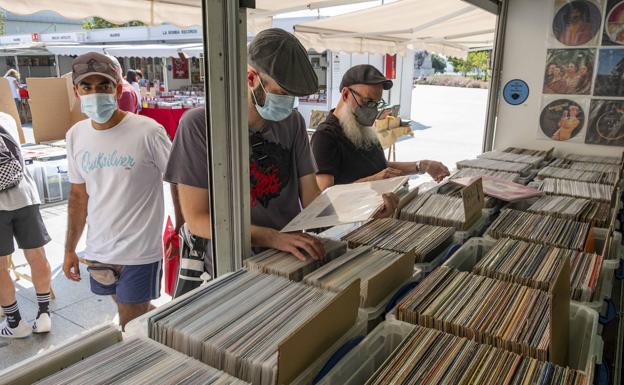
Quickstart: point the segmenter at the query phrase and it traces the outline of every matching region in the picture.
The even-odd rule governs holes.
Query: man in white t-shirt
[[[24,166],[20,152],[18,132],[15,120],[7,114],[0,111],[0,160],[6,157],[8,151],[13,154],[12,158],[20,160],[24,174],[18,184],[5,190],[0,191],[0,304],[6,318],[0,325],[0,338],[23,338],[28,336],[32,333],[45,333],[50,331],[51,323],[49,311],[51,271],[43,246],[48,243],[50,239],[39,211],[40,200],[35,182]],[[36,293],[39,310],[32,327],[21,317],[16,298],[16,294],[12,279],[9,272],[9,263],[8,258],[14,251],[14,238],[22,250],[31,269],[31,274]]]
[[[122,92],[122,80],[111,58],[97,53],[87,53],[76,58],[72,63],[74,90],[81,103],[81,109],[89,118],[74,125],[66,134],[71,191],[69,200],[68,225],[64,266],[64,273],[71,280],[80,281],[79,260],[75,249],[86,224],[88,224],[86,254],[92,292],[99,295],[112,295],[118,306],[120,322],[123,329],[127,322],[150,310],[152,300],[158,298],[160,293],[161,263],[163,254],[161,240],[164,211],[162,178],[170,152],[171,143],[162,126],[149,118],[119,110],[118,101]]]

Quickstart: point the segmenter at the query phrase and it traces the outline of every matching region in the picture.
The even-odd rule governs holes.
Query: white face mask
[[[94,93],[96,94],[81,95],[80,98],[82,112],[94,121],[100,124],[105,123],[110,120],[117,107],[116,94],[98,93]]]
[[[280,95],[268,92],[267,92],[262,83],[260,78],[260,85],[265,95],[265,99],[263,107],[259,105],[254,92],[252,91],[252,95],[256,109],[261,117],[265,120],[274,121],[282,121],[291,115],[293,111],[295,103],[295,97],[288,95]]]

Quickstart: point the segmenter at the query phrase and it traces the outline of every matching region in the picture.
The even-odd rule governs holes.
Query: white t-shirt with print
[[[128,113],[119,124],[109,130],[96,130],[89,119],[76,123],[66,134],[70,183],[85,184],[88,195],[87,239],[86,258],[100,262],[125,265],[136,265],[156,262],[162,258],[162,230],[164,214],[163,187],[162,177],[169,157],[171,143],[163,127],[150,118]]]

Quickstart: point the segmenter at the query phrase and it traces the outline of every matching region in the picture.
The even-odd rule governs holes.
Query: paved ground
[[[397,144],[397,160],[435,159],[444,162],[449,168],[453,168],[456,161],[473,157],[480,152],[487,96],[487,90],[452,88],[429,86],[418,86],[414,91],[412,117],[416,124],[415,137],[403,140]],[[116,308],[110,298],[95,296],[89,290],[86,270],[82,271],[83,280],[79,283],[69,282],[63,275],[62,268],[67,209],[65,204],[42,208],[42,215],[52,239],[46,250],[53,274],[53,288],[57,297],[51,304],[53,331],[48,335],[30,337],[24,340],[8,341],[0,340],[0,370],[58,344],[73,336],[106,322],[116,322]],[[18,302],[24,318],[31,322],[37,314],[37,307],[33,286],[28,282],[21,280],[16,283]],[[25,263],[23,255],[18,251],[14,256],[14,261],[17,265]],[[170,201],[166,199],[167,213],[172,213]],[[156,304],[164,303],[170,299],[164,295]],[[26,266],[18,270],[27,274],[30,270]],[[27,138],[32,138],[32,130],[26,129]],[[84,248],[84,238],[80,244],[78,250]],[[168,187],[164,196],[168,197]]]

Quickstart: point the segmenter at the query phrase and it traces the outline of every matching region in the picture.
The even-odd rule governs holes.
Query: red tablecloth
[[[153,119],[163,126],[171,139],[173,140],[180,120],[184,112],[188,110],[188,108],[176,109],[145,108],[144,108],[138,114],[146,116]]]

